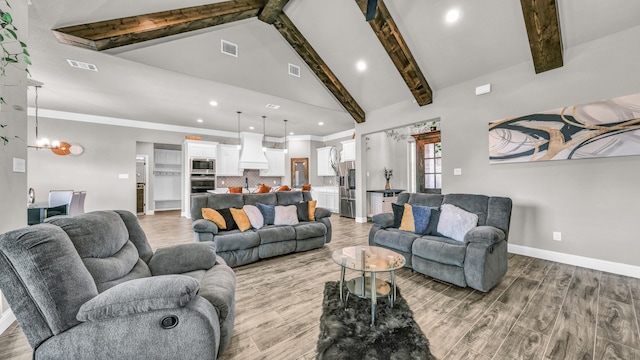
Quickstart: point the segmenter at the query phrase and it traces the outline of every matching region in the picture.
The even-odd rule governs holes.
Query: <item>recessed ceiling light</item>
[[[322,126],[323,124],[324,126],[324,122],[319,122],[318,125]]]
[[[250,126],[249,128],[250,130],[254,130],[256,128],[254,126]]]
[[[290,132],[289,135],[294,135],[294,132]]]
[[[356,67],[358,71],[362,72],[366,70],[367,66],[366,62],[365,62],[362,60],[361,60],[356,63]]]
[[[447,23],[454,23],[458,21],[460,17],[460,11],[457,9],[452,9],[448,11],[445,17]]]
[[[203,121],[203,119],[199,119],[201,118],[197,119],[198,124],[199,123],[202,123]]]
[[[214,100],[213,100],[209,102],[210,105],[216,107],[214,106],[218,106],[218,102]]]
[[[280,107],[280,105],[272,104],[267,104],[265,107],[269,109],[279,109]]]

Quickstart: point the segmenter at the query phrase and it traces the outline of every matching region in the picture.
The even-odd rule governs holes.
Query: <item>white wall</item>
[[[356,125],[359,164],[363,162],[364,144],[363,135],[377,132],[388,128],[389,119],[393,119],[393,127],[441,117],[443,156],[443,193],[463,192],[512,197],[514,204],[509,244],[563,254],[567,257],[582,257],[636,266],[640,265],[637,222],[640,217],[640,156],[531,163],[488,165],[488,122],[505,118],[636,93],[640,92],[640,69],[638,65],[640,47],[634,45],[640,37],[640,26],[634,28],[566,50],[564,55],[565,65],[561,68],[536,75],[530,62],[500,71],[457,85],[435,91],[433,104],[422,107],[407,101],[367,114],[366,122]],[[475,97],[475,86],[492,83],[492,93]],[[562,242],[552,241],[552,231],[562,231]],[[359,201],[357,208],[358,217],[365,216],[364,205]],[[462,176],[453,176],[453,168],[462,168]],[[360,166],[358,171],[367,172],[366,166]]]
[[[25,110],[16,110],[14,106],[26,109],[27,100],[26,73],[22,64],[18,66],[9,65],[6,69],[6,77],[0,79],[2,97],[6,100],[6,104],[1,104],[0,123],[8,126],[0,130],[1,134],[11,139],[5,146],[0,139],[0,200],[2,204],[0,208],[0,233],[19,228],[27,225],[27,174],[23,172],[13,172],[13,158],[27,160],[27,149],[22,139],[26,139],[27,129],[27,115]],[[27,12],[27,6],[26,1],[12,2],[11,13],[14,23],[18,29],[19,38],[24,40],[28,39]],[[0,293],[0,334],[4,331],[15,319],[5,299]]]
[[[45,118],[40,118],[40,134],[46,128],[46,134],[50,139],[55,138],[74,144],[81,144],[86,151],[78,156],[58,156],[47,150],[30,149],[28,156],[28,185],[36,190],[36,201],[47,201],[49,189],[62,189],[86,190],[85,211],[112,209],[121,209],[136,212],[136,202],[135,157],[139,150],[136,143],[160,143],[181,145],[185,134],[172,132],[114,126]],[[30,117],[29,139],[33,138],[33,121]],[[119,174],[127,174],[129,179],[119,179]],[[149,162],[153,163],[153,151],[151,150]],[[151,198],[146,203],[152,204]]]
[[[393,170],[393,175],[389,182],[392,189],[409,189],[407,174],[407,169],[409,161],[407,149],[409,145],[408,141],[404,139],[396,140],[390,137],[384,132],[375,133],[367,135],[363,141],[368,150],[365,150],[368,176],[366,172],[364,174],[366,181],[366,190],[379,190],[385,188],[386,182],[384,175],[384,168]]]

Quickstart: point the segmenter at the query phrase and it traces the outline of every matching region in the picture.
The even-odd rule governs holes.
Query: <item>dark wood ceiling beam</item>
[[[536,74],[564,66],[563,65],[563,55],[562,40],[560,30],[558,9],[556,0],[521,0],[521,5]]]
[[[142,15],[78,25],[55,29],[53,33],[59,42],[66,44],[99,51],[146,41],[163,37],[201,29],[257,16],[264,4],[264,0],[233,0],[219,3],[172,10]]]
[[[419,105],[423,106],[432,103],[433,99],[432,90],[412,54],[401,33],[383,1],[384,0],[378,0],[378,6],[377,13],[374,19],[368,22],[402,77]],[[366,13],[367,0],[355,0],[365,16]]]
[[[283,10],[284,6],[288,3],[289,0],[268,0],[264,7],[258,16],[259,20],[269,24],[273,24],[277,17]]]
[[[343,106],[356,122],[361,123],[365,121],[365,114],[363,110],[327,65],[286,15],[282,11],[277,17],[273,24],[292,47],[306,63],[318,78]]]

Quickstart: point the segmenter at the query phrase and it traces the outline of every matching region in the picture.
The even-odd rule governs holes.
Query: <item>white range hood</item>
[[[263,134],[245,132],[241,132],[241,143],[242,145],[239,166],[242,169],[268,169],[268,163],[263,151],[263,146],[262,142],[263,138]]]

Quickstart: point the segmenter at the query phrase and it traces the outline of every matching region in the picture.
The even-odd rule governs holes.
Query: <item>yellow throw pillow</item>
[[[213,209],[209,208],[202,208],[202,214],[203,218],[209,220],[213,222],[217,225],[219,229],[224,230],[227,228],[226,223],[222,215],[217,211]]]
[[[308,201],[308,213],[309,221],[315,221],[315,211],[317,203],[317,200],[310,200],[312,201]]]
[[[251,228],[251,224],[249,218],[243,209],[240,209],[230,208],[231,213],[233,218],[237,225],[240,231],[243,232]]]
[[[399,229],[402,230],[406,231],[415,232],[414,218],[413,215],[412,206],[408,204],[404,203],[404,210],[401,222]]]

